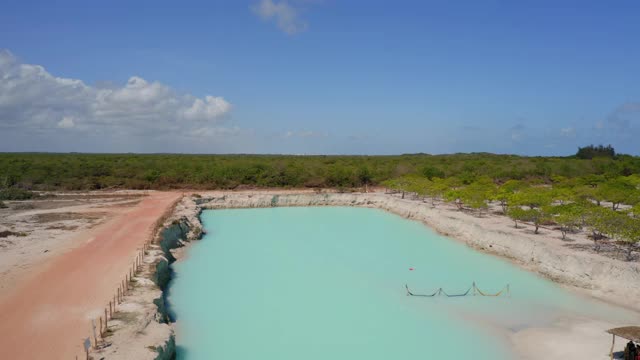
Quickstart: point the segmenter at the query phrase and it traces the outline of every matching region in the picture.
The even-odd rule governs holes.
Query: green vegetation
[[[488,209],[491,202],[500,206],[501,212],[513,219],[516,229],[523,221],[534,226],[534,233],[538,234],[541,226],[553,226],[561,232],[563,241],[567,238],[567,234],[583,229],[589,231],[596,252],[600,252],[603,239],[610,239],[625,247],[627,252],[626,260],[631,260],[640,240],[640,189],[637,175],[604,178],[594,183],[592,176],[580,177],[571,179],[558,177],[553,178],[550,184],[542,183],[537,178],[526,181],[510,180],[501,184],[487,177],[480,177],[468,184],[455,177],[444,179],[434,178],[430,180],[425,177],[412,175],[386,181],[382,184],[393,190],[412,194],[421,198],[431,197],[432,205],[437,199],[455,204],[459,211],[469,210],[481,216],[483,211]],[[603,202],[610,202],[612,206],[604,206]],[[621,204],[625,205],[623,210]]]
[[[606,157],[613,158],[616,154],[614,148],[610,145],[605,147],[602,145],[598,146],[591,145],[579,148],[577,154],[576,152],[576,157],[583,159],[592,159],[598,157]]]
[[[431,203],[434,207],[442,201],[454,203],[460,211],[472,210],[479,217],[491,210],[491,204],[500,204],[501,213],[513,218],[516,228],[520,222],[530,222],[538,233],[541,227],[556,227],[562,234],[562,238],[580,229],[588,230],[594,240],[594,248],[597,252],[603,239],[608,239],[626,247],[630,260],[640,240],[640,157],[616,154],[611,147],[589,146],[579,150],[575,157],[527,157],[481,153],[444,155],[352,156],[205,155],[69,154],[0,154],[0,200],[23,200],[36,196],[33,191],[54,190],[89,190],[122,188],[139,189],[231,189],[252,187],[263,188],[292,188],[296,187],[350,189],[383,186],[402,195],[411,194]]]
[[[606,179],[640,173],[640,158],[620,154],[613,158],[598,157],[591,160],[585,160],[574,157],[527,157],[481,153],[444,155],[356,156],[295,156],[249,155],[105,154],[47,154],[5,153],[0,155],[0,189],[14,187],[27,190],[90,190],[110,188],[145,189],[232,189],[243,186],[266,187],[311,187],[358,188],[367,185],[379,185],[386,180],[412,175],[429,179],[446,179],[454,177],[466,186],[481,177],[487,177],[500,184],[510,180],[519,180],[550,184],[554,178],[564,178],[574,182],[576,178],[584,179],[585,186],[595,186]]]
[[[19,188],[13,187],[11,188],[0,189],[0,200],[28,200],[33,198],[36,194],[31,191],[21,189]]]

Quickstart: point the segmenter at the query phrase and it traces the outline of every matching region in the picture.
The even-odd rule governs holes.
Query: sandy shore
[[[152,234],[153,225],[173,202],[180,197],[179,193],[150,192],[143,200],[131,206],[120,206],[98,226],[75,233],[73,237],[51,241],[43,240],[21,248],[25,257],[18,260],[28,265],[11,271],[11,264],[4,262],[12,254],[3,251],[3,264],[8,277],[1,280],[6,284],[0,306],[4,310],[0,315],[0,346],[3,350],[3,359],[72,359],[82,354],[82,340],[91,334],[90,319],[95,318],[104,311],[105,304],[113,297],[114,291],[136,255],[136,251]],[[39,247],[44,244],[54,252],[46,258],[26,255],[39,253]],[[60,243],[66,244],[65,253],[55,247]]]

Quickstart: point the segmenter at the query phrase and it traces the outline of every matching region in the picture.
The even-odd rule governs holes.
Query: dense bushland
[[[545,223],[557,226],[563,237],[578,229],[590,231],[596,252],[600,247],[600,241],[605,238],[613,239],[625,245],[630,260],[640,238],[640,158],[616,154],[612,147],[590,146],[580,149],[575,157],[527,157],[481,153],[442,155],[419,154],[392,156],[282,156],[270,155],[76,154],[0,153],[0,200],[25,200],[35,196],[34,190],[91,190],[113,188],[144,189],[232,189],[244,187],[328,187],[341,189],[380,185],[399,191],[417,194],[435,206],[438,201],[452,201],[460,210],[470,209],[480,216],[489,209],[490,202],[498,203],[503,213],[513,219],[515,227],[522,221],[534,224],[536,233]]]
[[[598,157],[586,160],[573,157],[527,157],[481,153],[444,155],[435,156],[422,154],[393,156],[283,156],[261,155],[186,155],[164,154],[145,155],[133,154],[79,154],[5,153],[0,155],[0,189],[17,188],[28,190],[85,190],[111,188],[150,189],[191,188],[196,189],[231,189],[241,186],[272,187],[323,187],[348,188],[376,185],[386,180],[407,175],[419,175],[428,178],[445,178],[456,177],[466,185],[481,177],[488,177],[498,184],[510,180],[523,180],[550,183],[553,177],[577,178],[593,175],[609,178],[640,173],[640,158],[622,155],[615,158]]]

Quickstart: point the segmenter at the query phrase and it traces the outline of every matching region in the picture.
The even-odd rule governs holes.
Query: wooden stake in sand
[[[106,332],[108,325],[107,309],[105,307],[105,322],[104,326],[105,324],[104,328],[105,332]]]
[[[97,348],[98,346],[96,331],[96,327],[95,320],[91,320],[91,323],[94,340],[94,348]]]

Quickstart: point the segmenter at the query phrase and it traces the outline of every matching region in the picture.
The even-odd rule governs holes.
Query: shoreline
[[[171,263],[184,258],[189,242],[199,239],[204,232],[199,216],[202,210],[236,208],[330,206],[350,206],[376,208],[412,220],[421,222],[432,230],[484,253],[504,259],[519,267],[548,279],[568,290],[619,307],[632,311],[637,315],[640,305],[632,300],[640,297],[640,269],[637,263],[625,263],[599,255],[567,249],[544,242],[545,237],[538,235],[516,234],[508,229],[497,230],[483,223],[486,219],[448,209],[444,206],[436,209],[420,201],[398,198],[388,194],[374,193],[356,193],[342,194],[333,192],[321,193],[309,191],[218,191],[200,192],[198,196],[185,196],[176,206],[156,237],[162,256],[155,258],[153,278],[157,288],[163,289],[160,303],[156,303],[157,312],[166,317],[165,289],[171,278]],[[605,327],[612,324],[592,319],[568,318],[544,328],[533,327],[507,334],[514,349],[520,352],[530,352],[538,346],[547,348],[546,354],[525,357],[532,359],[548,358],[549,354],[580,356],[560,349],[571,343],[573,347],[584,349],[582,345],[586,338],[590,338],[591,351],[609,351],[609,339],[604,333]],[[162,352],[175,351],[175,323],[170,323],[171,334]],[[114,351],[109,359],[123,358]],[[598,276],[591,275],[585,271],[590,267]],[[154,359],[166,359],[162,354]],[[120,348],[116,343],[112,350]],[[602,271],[606,268],[617,271]],[[621,285],[625,280],[628,285]],[[557,342],[557,337],[564,338]]]

